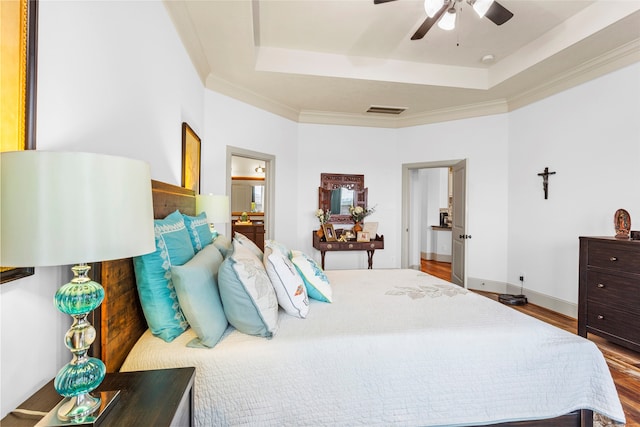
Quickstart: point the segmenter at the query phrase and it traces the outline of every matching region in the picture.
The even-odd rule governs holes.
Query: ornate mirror
[[[334,223],[343,224],[352,222],[349,212],[349,207],[354,206],[361,206],[365,207],[367,204],[367,189],[364,185],[364,175],[333,174],[325,173],[321,173],[321,185],[319,188],[319,209],[328,210],[331,212],[331,216],[330,223]]]

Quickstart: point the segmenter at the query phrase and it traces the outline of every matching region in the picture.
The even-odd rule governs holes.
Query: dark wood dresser
[[[640,240],[617,239],[612,237],[580,237],[579,289],[578,334],[585,337],[590,333],[595,334],[613,342],[636,351],[640,351]]]

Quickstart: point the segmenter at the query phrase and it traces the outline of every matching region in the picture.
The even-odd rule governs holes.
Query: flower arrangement
[[[325,211],[319,208],[316,212],[316,217],[318,218],[321,225],[325,224],[329,221],[331,217],[331,213],[329,209]]]
[[[354,222],[359,222],[363,221],[364,218],[370,215],[375,212],[375,207],[371,208],[364,207],[360,206],[356,206],[356,207],[351,206],[349,209],[350,214]]]

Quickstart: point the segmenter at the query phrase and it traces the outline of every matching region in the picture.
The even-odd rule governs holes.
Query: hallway
[[[451,281],[451,263],[422,259],[421,260],[421,271],[442,279],[447,281]]]

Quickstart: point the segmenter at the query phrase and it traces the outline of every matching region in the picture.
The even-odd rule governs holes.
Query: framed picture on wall
[[[186,122],[182,122],[182,181],[181,185],[186,188],[193,190],[196,194],[200,194],[200,178],[201,156],[201,141],[197,134],[191,128]]]
[[[38,0],[20,0],[2,3],[1,23],[2,31],[1,62],[3,81],[0,91],[3,106],[0,110],[1,123],[0,130],[1,152],[35,149],[36,97]],[[34,267],[0,267],[0,283],[4,283],[34,274]]]

